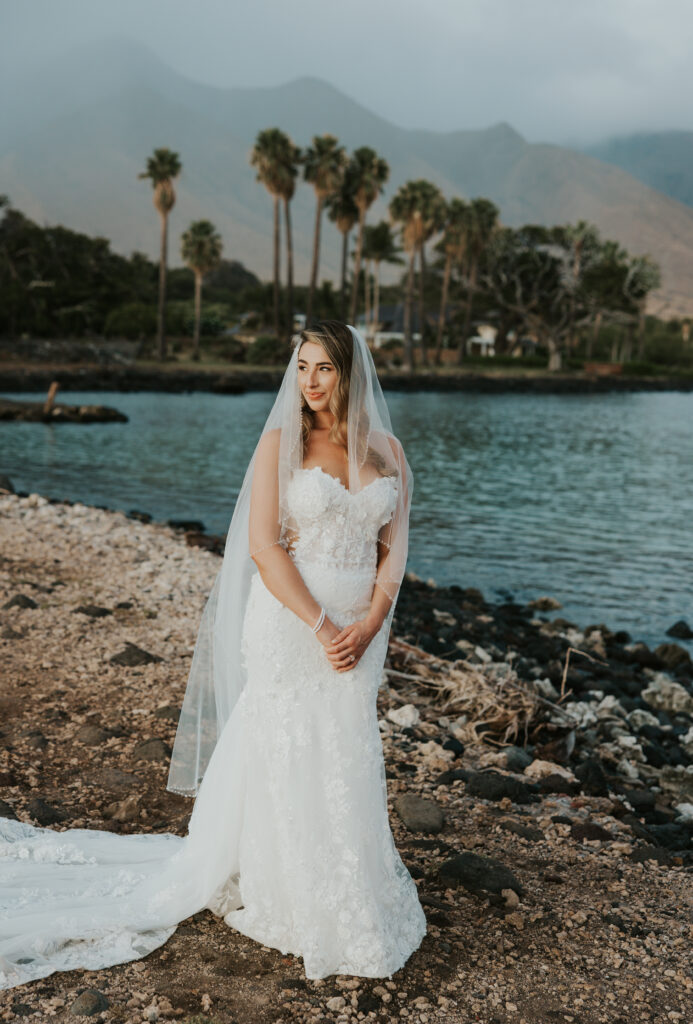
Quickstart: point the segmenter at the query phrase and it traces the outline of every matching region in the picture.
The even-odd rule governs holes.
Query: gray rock
[[[171,748],[164,741],[159,738],[153,738],[137,743],[132,756],[137,760],[162,761],[167,761],[171,753]]]
[[[155,717],[160,718],[174,722],[178,722],[180,715],[180,708],[168,705],[156,709],[154,713]]]
[[[501,894],[504,889],[511,889],[521,897],[523,893],[521,884],[512,872],[499,861],[469,852],[464,852],[443,863],[438,872],[445,881],[460,884],[469,891],[476,894],[487,892]]]
[[[434,833],[442,830],[444,822],[444,815],[440,806],[434,802],[412,794],[401,794],[394,800],[394,808],[408,829],[415,831]]]
[[[152,654],[132,643],[126,641],[126,647],[121,651],[110,657],[110,662],[127,667],[132,667],[162,661],[162,657]]]
[[[506,760],[506,767],[511,771],[521,773],[531,764],[534,758],[523,748],[515,746],[510,746],[505,750]]]
[[[11,493],[15,493],[15,489],[10,478],[4,474],[0,474],[0,489]]]
[[[38,607],[38,603],[27,595],[23,594],[17,594],[9,599],[3,606],[4,609],[13,607],[30,608],[34,609]]]
[[[108,737],[108,732],[102,728],[94,724],[87,723],[81,726],[75,735],[75,738],[86,745],[97,746],[103,743]]]
[[[64,821],[69,816],[63,810],[50,804],[38,796],[28,801],[27,808],[30,815],[39,825],[47,826]]]
[[[87,988],[73,1001],[69,1008],[69,1012],[73,1015],[78,1016],[90,1016],[108,1009],[109,1005],[109,1001],[106,996],[96,989],[91,988]]]

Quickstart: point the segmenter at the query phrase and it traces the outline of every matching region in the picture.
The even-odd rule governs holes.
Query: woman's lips
[[[319,398],[323,396],[323,393],[317,392],[312,392],[308,391],[306,395],[310,398],[315,399]]]

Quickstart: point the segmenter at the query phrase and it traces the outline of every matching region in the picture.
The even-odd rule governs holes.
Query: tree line
[[[610,325],[622,326],[627,341],[621,355],[643,359],[646,297],[661,284],[658,266],[647,256],[631,256],[616,242],[600,239],[597,229],[581,220],[577,225],[508,227],[500,224],[498,208],[487,198],[446,198],[436,184],[424,179],[407,181],[398,188],[388,203],[388,220],[367,224],[368,213],[390,179],[388,162],[368,145],[348,153],[333,134],[316,135],[304,149],[276,126],[259,132],[249,158],[258,180],[268,191],[273,204],[272,321],[277,339],[293,333],[295,293],[291,204],[300,178],[315,191],[315,215],[310,276],[305,299],[305,322],[313,320],[320,273],[320,252],[325,212],[342,237],[338,314],[354,323],[363,309],[367,334],[372,338],[380,324],[380,265],[405,263],[402,282],[404,366],[440,364],[443,347],[456,347],[458,363],[464,361],[474,320],[488,319],[497,325],[496,349],[502,353],[508,338],[529,335],[548,352],[550,369],[559,369],[581,338],[591,355],[602,329]],[[179,154],[164,147],[155,149],[138,177],[149,181],[160,225],[156,338],[159,359],[167,358],[166,324],[168,221],[176,200],[175,181],[183,169]],[[199,357],[202,280],[221,264],[223,246],[220,234],[208,219],[192,222],[181,238],[181,256],[194,275],[194,358]],[[0,225],[0,276],[5,271],[12,284],[12,265],[5,232]],[[284,237],[286,288],[281,280],[282,233]],[[349,244],[355,229],[355,247],[350,255]],[[418,336],[414,328],[414,316],[418,317]]]

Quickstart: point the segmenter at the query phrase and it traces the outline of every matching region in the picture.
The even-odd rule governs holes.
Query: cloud
[[[172,66],[192,78],[216,85],[271,85],[306,74],[324,78],[377,113],[404,126],[447,131],[507,121],[531,141],[581,142],[612,133],[675,127],[693,129],[687,85],[693,38],[693,6],[686,0],[510,0],[351,0],[348,4],[315,0],[254,0],[253,4],[215,0],[121,0],[116,4],[79,0],[4,0],[0,14],[0,53],[7,76],[77,44],[119,32],[143,41]]]

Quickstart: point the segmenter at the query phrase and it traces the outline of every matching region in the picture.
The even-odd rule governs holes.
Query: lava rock
[[[475,894],[490,892],[500,895],[504,889],[512,889],[520,897],[524,894],[520,882],[512,872],[499,861],[469,852],[464,852],[444,862],[439,869],[439,874],[444,881],[462,885],[466,889]]]
[[[174,722],[178,722],[180,715],[180,709],[174,706],[167,705],[156,709],[154,713],[155,717],[160,718]]]
[[[103,743],[108,738],[109,734],[106,730],[94,724],[88,723],[81,726],[75,735],[75,738],[86,745],[97,746]]]
[[[531,842],[538,842],[545,838],[541,830],[511,819],[501,819],[498,823],[503,829],[519,836]]]
[[[4,800],[0,799],[0,817],[6,818],[8,819],[17,820],[17,817],[12,806]]]
[[[27,805],[27,809],[31,817],[41,826],[49,826],[64,821],[68,816],[66,812],[61,809],[50,804],[38,796],[30,800]]]
[[[81,613],[93,618],[98,618],[107,616],[112,614],[112,610],[101,606],[88,604],[78,606],[72,611],[75,613]]]
[[[116,664],[128,667],[133,667],[151,663],[164,661],[162,657],[153,654],[127,641],[126,646],[123,651],[117,653],[110,657],[109,661]]]
[[[600,761],[596,758],[588,758],[581,764],[575,768],[574,773],[580,782],[582,792],[588,795],[599,796],[604,796],[608,795],[609,788],[607,779]]]
[[[511,777],[502,775],[498,772],[490,771],[488,772],[470,772],[466,785],[469,795],[494,801],[499,801],[507,797],[515,804],[526,804],[538,799],[535,786],[530,787],[525,783]]]
[[[571,825],[571,834],[574,839],[581,841],[593,841],[597,840],[606,841],[610,841],[614,838],[608,831],[598,824],[594,822],[576,822]]]
[[[666,632],[667,635],[679,639],[689,639],[693,638],[693,631],[685,620],[681,619],[672,625]]]
[[[689,668],[693,667],[693,663],[687,650],[679,645],[674,643],[666,643],[658,646],[654,652],[661,660],[668,669],[673,670],[685,667]]]
[[[133,752],[134,759],[138,760],[161,761],[166,761],[169,757],[171,753],[171,749],[164,741],[159,738],[152,738],[138,743]]]
[[[38,603],[27,595],[23,594],[16,594],[5,603],[2,607],[5,609],[13,607],[28,608],[34,609],[38,607]]]

